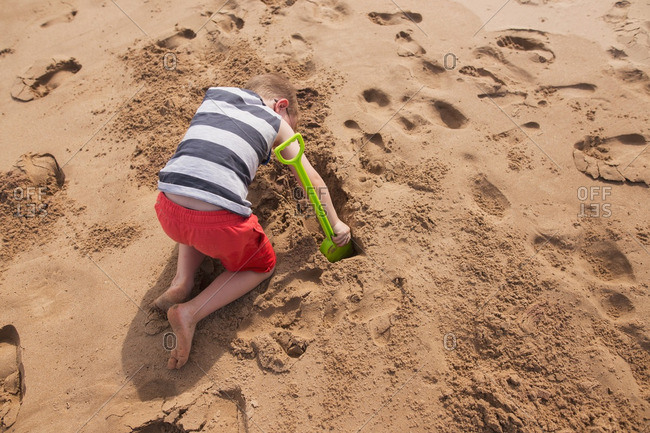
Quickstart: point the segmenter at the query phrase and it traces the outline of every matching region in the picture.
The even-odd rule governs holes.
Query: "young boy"
[[[175,154],[159,174],[159,193],[155,207],[161,226],[168,236],[179,244],[177,272],[168,289],[153,302],[155,306],[166,312],[176,338],[176,347],[172,349],[168,369],[180,369],[188,360],[196,324],[211,313],[244,295],[273,274],[276,261],[275,252],[246,199],[249,186],[259,165],[269,162],[272,148],[292,137],[298,120],[298,109],[295,88],[284,78],[274,73],[254,77],[246,84],[246,89],[213,87],[208,90]],[[338,218],[325,183],[304,155],[302,162],[315,189],[323,194],[321,199],[335,234],[334,242],[341,247],[350,241],[350,228]],[[206,255],[220,260],[226,270],[193,299],[185,302],[193,286],[194,275]],[[290,159],[298,155],[299,145],[295,141],[281,152],[284,158]]]

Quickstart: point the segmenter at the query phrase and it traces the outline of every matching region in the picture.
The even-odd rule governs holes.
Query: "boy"
[[[246,84],[246,89],[213,87],[208,90],[175,154],[160,172],[158,187],[160,191],[155,207],[161,226],[170,238],[179,243],[177,272],[168,290],[154,301],[155,306],[166,312],[176,338],[176,347],[172,349],[168,369],[180,369],[188,360],[196,324],[211,313],[244,295],[273,274],[276,261],[275,252],[246,199],[249,186],[259,165],[269,162],[272,148],[292,137],[298,120],[298,109],[295,88],[284,78],[274,73],[254,77]],[[303,155],[302,162],[315,189],[323,194],[321,199],[335,234],[334,242],[341,247],[350,241],[350,228],[338,218],[325,184],[321,177]],[[194,274],[206,255],[220,260],[226,270],[193,299],[185,302],[193,286]],[[295,141],[281,152],[284,158],[290,159],[298,155],[299,145]]]

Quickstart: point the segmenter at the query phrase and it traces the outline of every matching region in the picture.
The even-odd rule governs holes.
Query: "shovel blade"
[[[320,249],[321,253],[327,258],[329,262],[336,262],[343,259],[350,257],[354,255],[354,251],[353,246],[351,241],[347,244],[340,247],[336,245],[330,237],[326,237],[321,244]]]

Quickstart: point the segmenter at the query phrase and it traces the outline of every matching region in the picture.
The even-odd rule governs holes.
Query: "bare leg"
[[[260,273],[251,271],[235,272],[226,271],[221,274],[206,288],[194,298],[185,303],[174,305],[167,312],[168,319],[176,336],[176,348],[172,350],[168,364],[169,369],[180,369],[188,360],[196,324],[211,313],[237,299],[247,293],[263,281],[271,276],[273,270],[266,273]]]
[[[179,244],[178,260],[177,265],[177,272],[168,289],[153,302],[155,306],[166,312],[172,305],[184,301],[189,295],[194,283],[194,275],[204,259],[205,255],[194,248],[184,244]]]

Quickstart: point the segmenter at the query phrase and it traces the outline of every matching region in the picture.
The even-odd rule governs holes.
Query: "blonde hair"
[[[255,92],[265,99],[280,99],[284,98],[288,100],[289,104],[287,108],[288,115],[298,123],[299,115],[298,105],[295,87],[283,76],[270,72],[269,74],[258,75],[253,77],[246,83],[245,88]]]

